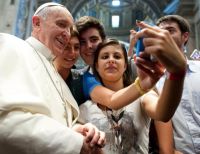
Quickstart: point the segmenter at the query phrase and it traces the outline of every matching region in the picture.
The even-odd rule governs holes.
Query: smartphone
[[[139,38],[136,44],[136,56],[139,56],[139,53],[144,51],[145,48],[143,42],[143,37],[141,38]],[[152,55],[150,55],[150,60],[156,62],[157,61],[155,57]],[[138,28],[138,31],[142,30],[140,29],[142,28]]]
[[[139,38],[136,44],[136,56],[139,56],[139,53],[143,51],[144,51],[144,49],[143,38]],[[138,31],[142,30],[140,29],[142,28],[138,28]]]

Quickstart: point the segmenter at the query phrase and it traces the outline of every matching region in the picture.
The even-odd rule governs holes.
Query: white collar
[[[46,60],[52,61],[54,60],[56,56],[52,54],[51,50],[49,49],[42,43],[37,39],[31,36],[32,37],[30,37],[25,41],[32,46],[36,51],[40,53],[48,59]]]

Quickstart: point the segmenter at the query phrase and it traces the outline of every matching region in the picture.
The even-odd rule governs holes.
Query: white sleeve
[[[75,132],[69,128],[50,118],[41,114],[33,114],[29,112],[13,111],[5,115],[1,115],[0,122],[0,153],[3,154],[76,154],[80,153],[80,149],[83,143],[83,136],[80,134]]]

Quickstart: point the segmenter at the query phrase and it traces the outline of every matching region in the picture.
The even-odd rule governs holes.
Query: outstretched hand
[[[138,32],[135,34],[135,38],[136,40],[139,38],[143,37],[143,43],[145,47],[144,52],[154,56],[167,70],[169,72],[174,73],[179,72],[186,69],[186,60],[183,53],[180,50],[171,36],[169,32],[169,31],[162,29],[156,26],[151,26],[142,22],[137,22],[137,26],[139,26],[142,30]]]

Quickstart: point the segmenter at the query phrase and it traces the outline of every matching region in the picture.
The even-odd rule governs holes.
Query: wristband
[[[134,82],[134,84],[137,90],[139,91],[140,95],[143,95],[149,91],[150,90],[143,90],[141,87],[139,78],[137,77]]]
[[[173,73],[171,73],[167,71],[166,72],[166,78],[169,80],[179,80],[184,78],[186,73],[186,70],[181,70],[181,71]]]

